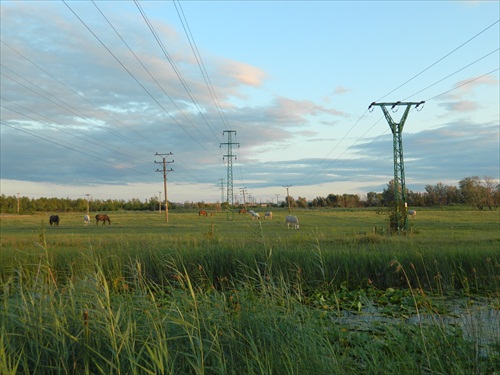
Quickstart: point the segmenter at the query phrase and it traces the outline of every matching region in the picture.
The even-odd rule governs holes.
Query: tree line
[[[494,209],[500,207],[500,185],[490,177],[479,178],[477,175],[460,180],[458,186],[445,185],[441,183],[434,185],[425,185],[425,192],[414,192],[407,189],[407,202],[410,207],[427,207],[457,205],[468,205],[480,210],[487,209]],[[160,202],[156,196],[143,201],[135,198],[127,201],[110,199],[104,200],[90,200],[83,198],[74,199],[64,198],[32,198],[16,196],[6,196],[2,194],[0,198],[0,213],[13,213],[28,214],[36,212],[89,212],[136,211],[152,211],[159,210]],[[311,200],[301,197],[296,199],[291,196],[287,197],[280,205],[281,207],[316,208],[347,208],[370,207],[388,207],[394,203],[394,181],[390,180],[382,193],[370,192],[363,196],[355,194],[330,194],[325,197],[317,197]],[[168,210],[188,210],[209,209],[218,211],[227,208],[227,203],[188,202],[178,203],[168,201]],[[277,205],[269,203],[268,206]]]

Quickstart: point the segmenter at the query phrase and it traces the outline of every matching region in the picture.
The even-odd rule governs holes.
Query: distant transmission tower
[[[424,101],[418,102],[398,102],[392,103],[380,103],[372,102],[368,109],[371,110],[375,106],[380,106],[391,129],[393,136],[394,177],[394,196],[395,202],[394,213],[391,217],[390,222],[390,228],[399,233],[408,231],[407,196],[405,182],[404,161],[403,154],[402,131],[410,110],[413,105],[416,109],[425,103]],[[390,107],[393,112],[397,112],[398,106],[406,106],[405,110],[399,122],[395,122],[392,118],[387,108]]]
[[[155,164],[162,164],[163,167],[162,170],[158,169],[157,168],[156,172],[162,172],[163,174],[164,184],[165,206],[165,220],[168,224],[169,218],[168,200],[167,189],[167,173],[173,171],[173,169],[171,168],[167,170],[167,165],[174,162],[174,160],[168,161],[166,160],[167,156],[172,155],[174,154],[171,152],[163,154],[161,154],[157,152],[158,153],[155,153],[156,156],[160,156],[162,158],[162,162],[154,161]],[[160,199],[160,208],[161,206],[161,197]]]
[[[239,148],[239,143],[232,142],[232,134],[236,135],[236,131],[232,130],[228,130],[223,132],[223,136],[227,135],[227,142],[221,143],[220,148],[223,145],[227,145],[227,154],[223,156],[223,159],[227,158],[228,161],[227,166],[227,192],[228,214],[228,221],[229,219],[229,211],[233,212],[234,217],[234,213],[232,210],[234,204],[233,187],[233,172],[232,168],[233,162],[234,157],[236,160],[236,155],[233,155],[232,150],[233,145],[238,145]]]

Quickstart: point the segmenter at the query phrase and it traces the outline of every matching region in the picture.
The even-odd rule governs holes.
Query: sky
[[[234,201],[251,200],[257,202],[281,202],[288,194],[310,200],[332,194],[382,192],[394,177],[392,133],[380,106],[369,107],[371,103],[426,103],[422,106],[411,105],[402,132],[406,188],[416,192],[425,192],[425,186],[440,183],[457,186],[461,179],[472,176],[500,178],[500,51],[500,1],[63,1],[1,1],[1,123],[0,180],[1,194],[11,196],[110,199],[164,199],[162,157],[167,163],[167,193],[169,202],[224,202],[232,178]],[[406,106],[388,107],[391,119],[398,124]]]

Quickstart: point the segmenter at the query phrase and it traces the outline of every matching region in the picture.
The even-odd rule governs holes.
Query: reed
[[[454,242],[442,233],[436,236],[437,247],[425,238],[390,238],[367,233],[335,234],[327,227],[315,227],[305,231],[287,231],[276,223],[236,222],[230,230],[220,222],[206,223],[189,235],[185,232],[187,221],[179,228],[152,227],[151,232],[131,227],[82,228],[72,227],[63,235],[55,229],[36,225],[30,233],[30,241],[21,240],[28,230],[3,228],[1,249],[0,341],[0,374],[216,374],[435,373],[471,374],[495,373],[500,361],[498,314],[500,310],[499,280],[498,233],[485,232],[483,241],[472,234]],[[327,222],[322,216],[317,223]]]

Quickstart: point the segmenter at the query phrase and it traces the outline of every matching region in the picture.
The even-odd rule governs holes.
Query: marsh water
[[[380,324],[411,324],[438,328],[444,331],[454,330],[460,332],[463,338],[474,343],[480,356],[488,356],[491,352],[500,348],[500,307],[498,300],[494,301],[483,299],[473,300],[454,300],[443,303],[439,312],[420,311],[416,314],[407,315],[391,316],[377,306],[364,306],[361,312],[342,311],[331,316],[332,320],[341,325],[345,325],[357,330],[364,331],[376,330]]]

